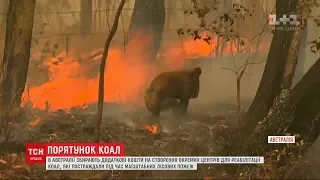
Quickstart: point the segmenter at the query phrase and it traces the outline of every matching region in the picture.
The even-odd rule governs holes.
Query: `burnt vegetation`
[[[150,114],[145,106],[126,111],[120,103],[105,102],[105,89],[112,88],[105,85],[105,71],[109,49],[120,24],[121,14],[124,10],[125,0],[120,2],[111,28],[106,39],[103,52],[96,52],[88,58],[94,67],[92,59],[102,55],[100,62],[99,90],[97,102],[82,106],[76,106],[67,110],[50,111],[50,102],[46,102],[44,110],[33,106],[34,101],[30,100],[23,107],[21,102],[23,90],[28,91],[26,84],[28,71],[33,63],[29,64],[32,41],[36,2],[35,0],[9,0],[6,18],[4,53],[0,61],[0,179],[126,179],[130,178],[139,179],[269,179],[307,178],[308,174],[308,165],[303,158],[318,138],[320,130],[320,58],[314,59],[313,65],[296,85],[292,85],[292,75],[289,80],[282,77],[295,70],[297,54],[292,52],[300,38],[294,31],[274,30],[262,77],[256,93],[250,105],[245,109],[240,91],[242,78],[248,71],[248,66],[263,63],[250,61],[255,58],[251,53],[256,52],[265,34],[271,31],[266,26],[250,37],[241,34],[239,29],[246,19],[251,18],[253,24],[257,12],[261,11],[255,3],[246,4],[242,1],[228,4],[221,13],[221,1],[215,0],[209,1],[191,0],[192,9],[182,9],[185,16],[196,16],[199,22],[196,28],[181,27],[175,30],[179,37],[192,37],[193,41],[202,41],[212,47],[216,56],[223,54],[225,45],[230,43],[232,57],[238,58],[233,54],[248,53],[245,63],[239,67],[221,69],[227,70],[235,74],[236,101],[234,106],[236,110],[236,117],[231,117],[232,123],[225,114],[219,112],[218,108],[210,107],[206,109],[194,106],[196,110],[181,117],[166,117],[161,119],[161,125],[169,128],[160,128],[149,121]],[[25,165],[24,142],[94,142],[121,142],[125,144],[125,154],[131,156],[265,156],[265,165],[200,165],[197,171],[145,171],[63,172],[55,172],[45,171],[44,165]],[[161,60],[157,55],[160,52],[166,16],[165,0],[136,0],[127,33],[125,33],[125,45],[141,33],[150,36],[152,40],[149,45],[135,43],[137,51],[129,52],[129,55],[145,53],[146,59],[151,65],[159,65]],[[316,9],[320,7],[316,0],[276,0],[275,14],[279,17],[286,14],[302,13],[301,6]],[[88,37],[92,31],[92,1],[81,0],[81,37]],[[274,135],[292,135],[296,137],[294,144],[268,144],[267,138]],[[320,37],[308,43],[310,52],[318,56],[320,49]],[[201,82],[201,71],[196,82],[200,78],[200,93],[198,87],[196,95],[188,95],[188,103],[184,107],[188,109],[189,99],[196,99],[206,85]],[[319,16],[309,17],[314,21],[315,27],[319,27]],[[56,56],[59,45],[54,43],[52,56]],[[56,67],[65,61],[61,57],[57,61],[52,62]],[[80,65],[86,66],[85,60],[79,58]],[[155,114],[159,116],[161,107],[157,107]],[[216,17],[206,18],[215,11]],[[267,25],[267,17],[262,24]],[[228,111],[231,107],[222,107]],[[182,91],[182,87],[174,87]],[[174,94],[170,98],[178,96]]]

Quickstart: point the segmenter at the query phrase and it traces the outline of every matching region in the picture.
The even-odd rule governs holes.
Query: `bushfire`
[[[181,42],[169,44],[164,51],[164,55],[161,67],[149,61],[144,53],[138,53],[140,48],[149,50],[149,47],[143,48],[146,37],[135,37],[137,38],[129,42],[125,52],[119,48],[112,47],[109,51],[105,73],[105,84],[104,101],[110,103],[114,103],[134,106],[139,105],[143,105],[143,95],[146,84],[157,73],[166,69],[171,69],[182,68],[189,57],[199,56],[201,57],[210,55],[210,47],[207,43],[200,41],[186,40],[183,45],[184,49],[181,48]],[[99,66],[100,57],[93,59],[88,59],[84,66],[76,57],[67,56],[62,51],[58,56],[47,59],[45,62],[49,72],[50,79],[39,86],[34,87],[27,86],[22,98],[22,107],[27,101],[32,102],[33,108],[37,108],[45,110],[54,111],[61,109],[69,110],[74,107],[77,107],[97,102],[98,94],[99,72],[95,72],[94,76],[88,76],[88,72],[93,63]],[[231,51],[232,47],[226,46],[226,52]],[[268,50],[263,46],[261,46],[264,50]],[[57,65],[55,62],[59,62]],[[28,84],[32,84],[30,81]]]
[[[141,126],[145,127],[144,128],[153,134],[156,135],[159,133],[159,126],[158,125],[150,124],[145,124]]]

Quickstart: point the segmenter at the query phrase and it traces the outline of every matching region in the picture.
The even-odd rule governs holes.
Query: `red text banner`
[[[87,157],[94,156],[104,157],[113,156],[124,156],[124,145],[121,143],[26,143],[25,147],[26,159],[26,164],[46,164],[46,156],[55,157],[78,157],[83,156]]]

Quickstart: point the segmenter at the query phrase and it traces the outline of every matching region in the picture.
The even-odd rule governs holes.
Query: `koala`
[[[160,112],[166,109],[171,108],[180,108],[182,113],[186,115],[190,99],[195,99],[198,97],[200,88],[200,80],[199,80],[202,70],[200,67],[196,67],[191,70],[179,70],[162,72],[154,78],[149,87],[147,88],[144,99],[145,100],[145,104],[148,110],[151,111],[152,115],[157,117],[160,116]]]

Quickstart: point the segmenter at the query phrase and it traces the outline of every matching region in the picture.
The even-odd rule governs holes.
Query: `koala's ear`
[[[199,67],[195,67],[192,71],[192,76],[195,77],[199,77],[201,75],[202,71],[203,70]]]

